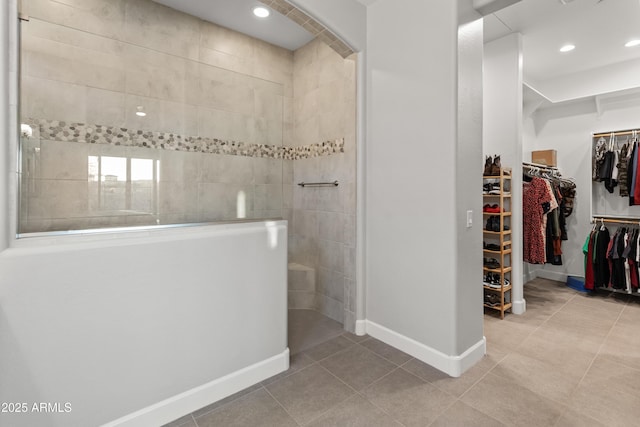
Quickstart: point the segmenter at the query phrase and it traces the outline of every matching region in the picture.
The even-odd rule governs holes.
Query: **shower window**
[[[159,160],[105,156],[88,156],[89,208],[91,212],[104,214],[109,213],[124,214],[122,213],[157,215],[158,211],[157,205],[158,175],[160,164]]]

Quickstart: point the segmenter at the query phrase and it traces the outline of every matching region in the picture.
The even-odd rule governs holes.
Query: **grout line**
[[[302,425],[282,404],[267,388],[267,387],[262,386],[265,390],[271,397],[284,411],[298,426],[302,426]]]
[[[256,383],[261,385],[255,389],[249,392],[243,394],[233,399],[210,410],[206,412],[199,415],[200,418],[204,416],[225,408],[231,404],[236,402],[243,398],[248,396],[258,391],[262,388],[266,388],[260,383]],[[232,396],[231,395],[210,404],[214,404],[220,401]],[[195,422],[196,420],[196,425],[198,424],[195,417],[192,411],[191,415]],[[249,388],[254,386],[251,386],[246,388],[233,394],[239,393]],[[197,411],[203,408],[201,408],[193,412]],[[204,407],[209,406],[208,404]]]
[[[343,401],[336,404],[326,409],[326,410],[319,414],[308,422],[305,424],[310,424],[321,417],[325,414],[334,409],[347,400],[351,399],[351,398],[356,395],[360,393],[354,388],[320,364],[318,362],[318,366],[336,379],[351,390],[353,393]],[[298,424],[301,425],[303,424]]]
[[[190,415],[196,427],[199,427],[199,425],[194,416],[192,412]]]

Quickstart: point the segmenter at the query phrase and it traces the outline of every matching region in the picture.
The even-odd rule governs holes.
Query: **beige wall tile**
[[[71,218],[84,216],[88,215],[89,203],[88,184],[86,180],[37,180],[33,185],[35,191],[28,200],[28,219],[40,219]]]
[[[254,100],[254,112],[255,116],[278,122],[280,127],[282,126],[284,112],[283,108],[284,98],[280,95],[275,95],[271,93],[258,90],[253,90]]]
[[[317,269],[317,293],[328,297],[340,302],[344,302],[344,290],[345,286],[344,281],[344,276],[340,273],[321,267]]]
[[[200,28],[201,35],[200,44],[202,48],[222,52],[240,57],[251,58],[255,55],[256,40],[248,36],[206,21],[201,21]]]
[[[343,243],[344,241],[344,231],[346,218],[344,214],[340,213],[321,211],[317,213],[318,219],[318,235],[323,239]]]
[[[31,15],[28,24],[22,24],[22,38],[23,44],[26,38],[35,39],[40,39],[71,46],[84,51],[92,51],[112,55],[115,57],[122,55],[125,44],[121,41],[116,39],[95,34],[72,27],[60,25],[50,22],[41,20]]]
[[[344,246],[342,243],[334,242],[320,238],[318,241],[318,265],[339,273],[344,273]]]
[[[125,86],[125,77],[123,59],[120,53],[107,53],[89,48],[79,47],[69,44],[27,35],[22,39],[23,75],[89,86],[116,91],[123,91]],[[76,30],[78,37],[96,38],[95,36]]]
[[[219,162],[220,172],[216,181],[222,183],[247,184],[254,184],[253,171],[253,160],[251,157],[227,155],[223,155]],[[258,209],[264,209],[262,206]]]
[[[316,294],[312,292],[296,291],[288,291],[288,309],[315,309],[316,305]]]
[[[244,114],[253,116],[255,112],[254,94],[254,90],[250,88],[211,80],[200,80],[200,87],[201,94],[198,106],[215,109]]]
[[[86,122],[93,124],[99,124],[109,126],[123,127],[126,125],[125,114],[125,94],[121,92],[92,88],[87,86],[86,103],[87,101]]]
[[[254,185],[255,197],[254,205],[256,210],[282,210],[282,184],[267,184],[265,185]]]
[[[205,181],[203,178],[205,164],[209,165],[211,161],[214,161],[220,157],[216,155],[204,155],[196,153],[181,152],[177,151],[157,150],[159,154],[160,164],[160,169],[159,176],[160,182],[172,182],[177,184],[181,184],[186,187],[195,187],[196,182]]]
[[[216,67],[229,70],[236,72],[250,75],[255,67],[253,57],[239,56],[232,54],[202,47],[200,53],[200,62]]]
[[[285,209],[289,210],[293,208],[293,185],[289,185],[283,184],[283,209]]]
[[[81,143],[50,141],[43,140],[41,144],[40,153],[40,179],[55,180],[83,180],[86,182],[88,178],[88,145],[85,143]]]
[[[85,123],[86,121],[86,91],[85,87],[73,84],[60,82],[25,76],[22,80],[22,117],[29,118],[45,118],[49,119]]]
[[[160,182],[158,189],[158,195],[159,211],[163,216],[168,214],[193,213],[193,207],[197,206],[198,200],[198,186],[182,182]]]
[[[186,75],[188,61],[182,58],[140,47],[131,45],[126,45],[124,57],[126,64],[126,92],[130,94],[177,102],[184,102],[186,92]]]
[[[317,300],[317,310],[323,314],[341,323],[342,323],[344,319],[343,304],[340,302],[323,295],[318,295]]]
[[[145,0],[127,0],[126,7],[123,36],[124,40],[130,43],[179,56],[195,60],[199,59],[199,34],[200,20],[196,18],[151,1]]]
[[[77,29],[115,39],[120,39],[123,33],[125,16],[125,4],[127,0],[24,0],[25,5],[28,9],[31,17]]]
[[[124,127],[128,129],[137,130],[148,130],[152,131],[174,133],[186,136],[198,136],[198,111],[197,107],[182,103],[163,100],[149,97],[134,95],[126,95],[125,100],[124,113]],[[136,116],[137,106],[142,106],[147,115],[143,117]]]
[[[306,210],[294,209],[293,214],[293,223],[291,226],[294,233],[298,235],[314,238],[318,238],[318,212],[314,211]]]
[[[213,109],[199,107],[197,111],[198,135],[205,137],[216,138],[224,140],[233,140],[247,142],[251,139],[254,133],[255,124],[252,118],[236,113]]]
[[[282,184],[283,172],[283,164],[284,160],[280,159],[264,158],[253,158],[252,161],[254,180],[255,184]]]
[[[225,220],[242,219],[242,206],[247,217],[250,217],[253,210],[254,199],[252,185],[232,184],[210,183],[202,183],[198,185],[198,194],[199,212],[207,221]]]

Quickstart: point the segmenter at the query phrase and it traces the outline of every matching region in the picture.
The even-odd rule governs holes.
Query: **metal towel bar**
[[[309,186],[338,186],[339,184],[338,180],[331,182],[317,182],[309,183],[301,182],[297,184],[302,187]]]

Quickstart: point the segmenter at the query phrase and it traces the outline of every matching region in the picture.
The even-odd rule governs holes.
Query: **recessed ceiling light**
[[[564,52],[563,53],[571,51],[575,49],[575,45],[570,44],[566,44],[568,45],[565,45],[560,48],[560,52]]]
[[[625,44],[625,47],[632,47],[640,45],[640,39],[633,39],[635,40],[631,40]]]
[[[253,13],[256,17],[261,18],[266,18],[270,15],[270,11],[266,7],[258,6],[254,8],[253,9]]]

